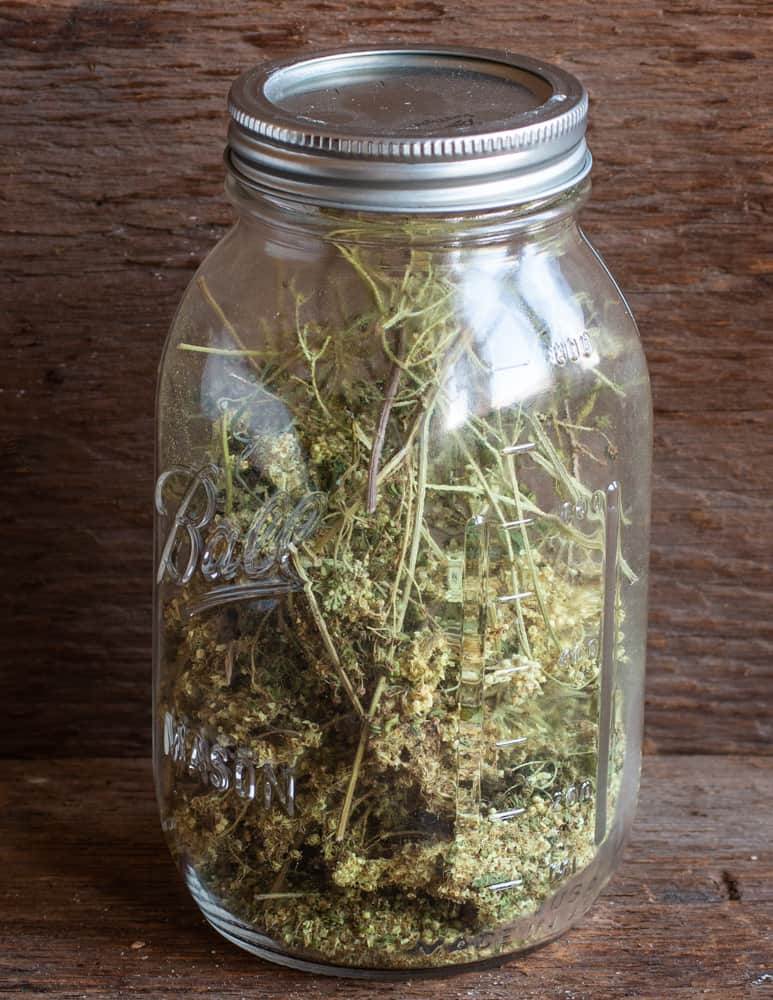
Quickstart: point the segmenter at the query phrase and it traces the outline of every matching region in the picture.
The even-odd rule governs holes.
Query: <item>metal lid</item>
[[[559,68],[518,55],[464,47],[425,46],[420,48],[371,48],[321,53],[307,59],[275,62],[248,71],[234,82],[229,97],[230,124],[227,155],[232,171],[245,183],[328,206],[395,212],[460,212],[508,206],[555,194],[578,183],[590,170],[591,158],[584,139],[588,104],[586,91],[574,77]]]

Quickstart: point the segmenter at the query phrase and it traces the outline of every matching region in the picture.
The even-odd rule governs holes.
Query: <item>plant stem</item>
[[[426,492],[428,457],[429,428],[431,411],[428,411],[425,416],[420,434],[419,447],[419,460],[417,476],[417,495],[413,529],[413,534],[407,570],[408,578],[404,591],[398,616],[396,631],[401,632],[403,627],[414,579],[423,522]]]
[[[507,519],[504,513],[496,495],[492,490],[485,475],[460,435],[458,440],[465,457],[478,478],[500,522],[504,523]],[[516,620],[521,646],[526,656],[531,658],[531,649],[526,630],[520,601],[516,601]],[[518,592],[520,588],[514,552],[509,534],[505,530],[505,541],[514,593]]]
[[[366,510],[370,515],[376,510],[377,500],[378,471],[389,419],[399,386],[401,374],[401,368],[398,363],[394,363],[392,369],[372,446],[368,474]],[[402,352],[403,333],[401,328],[399,335],[398,360]]]
[[[366,746],[370,726],[381,699],[386,682],[386,678],[383,674],[378,681],[367,714],[362,724],[360,735],[336,834],[336,841],[341,842],[344,838],[348,824],[353,799]]]
[[[386,464],[377,476],[379,483],[391,476],[405,460],[412,448],[416,435],[423,426],[427,415],[432,412],[442,392],[446,377],[466,347],[469,339],[469,333],[464,331],[456,337],[456,341],[448,351],[433,380],[433,384],[428,393],[420,400],[417,414],[401,449]],[[422,383],[390,350],[382,336],[385,351],[394,363],[398,365],[424,388],[427,383]]]
[[[570,409],[569,400],[564,400],[564,409],[566,420],[557,422],[564,428],[569,439],[573,473],[576,479],[580,478],[578,447],[578,443],[574,427],[571,422],[572,420]]]
[[[626,392],[613,381],[599,371],[598,368],[594,368],[593,371],[594,376],[604,385],[621,398],[625,398]]]
[[[420,412],[413,424],[408,434],[402,447],[385,465],[378,474],[376,483],[380,484],[394,473],[406,459],[411,451],[417,434],[422,424],[425,410],[421,407]]]
[[[546,469],[552,477],[563,485],[567,495],[576,500],[583,496],[590,497],[590,491],[578,480],[568,473],[563,461],[557,452],[537,417],[533,414],[529,414],[528,419],[538,446],[532,454],[534,461]]]
[[[407,554],[410,535],[408,529],[412,522],[413,500],[413,489],[412,460],[409,455],[408,461],[407,474],[405,478],[407,489],[407,509],[405,519],[405,530],[402,534],[402,538],[399,556],[393,579],[390,595],[390,606],[392,610],[393,631],[396,636],[398,632],[397,621],[397,597]]]
[[[313,592],[312,584],[302,564],[296,546],[290,545],[291,560],[296,571],[303,584],[304,591],[308,601],[311,613],[329,657],[349,698],[358,714],[362,719],[366,716],[361,702],[350,680],[343,667]]]
[[[215,299],[203,275],[201,275],[195,280],[204,298],[221,321],[226,330],[241,351],[247,358],[249,363],[256,373],[260,374],[260,366],[254,361],[253,352],[247,350],[240,336],[233,325],[227,317],[219,304]]]
[[[181,343],[176,346],[178,350],[221,356],[232,357],[251,357],[260,355],[264,352],[257,350],[243,350],[209,347],[185,343]]]
[[[380,314],[384,314],[385,306],[381,293],[376,284],[372,276],[365,268],[360,259],[359,254],[356,250],[352,250],[340,244],[334,243],[334,244],[341,254],[360,276],[363,281],[370,290],[372,294],[377,308]]]
[[[232,832],[244,818],[251,804],[250,800],[248,799],[231,824],[223,830],[215,835],[216,839],[221,839]]]
[[[331,418],[330,412],[323,400],[320,393],[316,375],[317,364],[324,355],[332,339],[330,335],[327,336],[319,350],[315,351],[310,347],[308,339],[309,324],[301,325],[300,310],[305,300],[301,296],[297,296],[295,313],[297,341],[309,366],[310,384],[317,402],[327,419]],[[297,381],[303,382],[305,381],[294,376]]]

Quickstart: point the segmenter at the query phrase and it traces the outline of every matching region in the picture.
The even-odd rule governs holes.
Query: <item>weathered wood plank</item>
[[[178,880],[159,831],[148,763],[127,758],[6,762],[0,778],[0,941],[0,996],[102,1000],[144,995],[156,1000],[211,995],[230,1000],[251,996],[289,1000],[302,997],[359,999],[372,996],[372,986],[293,973],[271,967],[225,943],[206,927]],[[599,1000],[707,997],[717,1000],[764,999],[773,987],[773,765],[769,758],[663,756],[647,758],[639,817],[621,869],[581,924],[551,945],[499,970],[432,982],[378,984],[379,995],[402,1000],[442,997],[446,1000],[543,1000],[548,997]]]
[[[383,41],[467,41],[537,53],[576,72],[590,88],[596,184],[586,226],[631,299],[651,364],[657,420],[648,748],[661,751],[770,752],[773,724],[764,707],[771,685],[773,568],[765,524],[773,483],[773,336],[767,308],[771,282],[770,180],[771,9],[757,0],[602,5],[576,0],[550,6],[500,0],[416,0],[385,8],[374,0],[297,0],[292,4],[176,0],[161,4],[55,1],[0,4],[2,195],[0,218],[1,332],[6,351],[0,381],[4,438],[1,488],[7,509],[2,559],[6,608],[13,626],[2,635],[3,703],[12,707],[2,752],[13,755],[145,753],[149,735],[150,552],[153,380],[164,332],[191,270],[223,231],[230,215],[220,192],[225,93],[232,76],[253,62],[318,46]]]

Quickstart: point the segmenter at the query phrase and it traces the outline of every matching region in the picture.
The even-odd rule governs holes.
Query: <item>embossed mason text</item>
[[[269,761],[256,762],[246,748],[232,749],[209,741],[201,734],[190,730],[188,724],[166,711],[163,722],[163,752],[175,765],[185,770],[202,784],[223,793],[233,789],[240,798],[247,800],[258,799],[267,811],[276,800],[287,815],[293,817],[295,813],[295,775],[293,766]]]

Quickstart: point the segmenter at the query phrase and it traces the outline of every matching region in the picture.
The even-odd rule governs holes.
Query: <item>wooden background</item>
[[[322,46],[398,41],[470,42],[543,56],[578,74],[590,91],[595,188],[584,224],[632,303],[651,368],[656,418],[653,549],[644,800],[625,866],[580,930],[520,964],[444,986],[384,987],[392,997],[756,997],[773,990],[773,805],[773,573],[771,515],[773,484],[773,241],[771,224],[773,8],[762,0],[673,0],[669,3],[499,0],[359,0],[115,2],[0,2],[0,294],[2,454],[4,627],[1,644],[0,909],[0,996],[244,996],[366,996],[362,989],[269,970],[209,934],[178,887],[156,827],[147,764],[150,738],[151,514],[154,377],[163,338],[184,285],[231,218],[221,191],[226,92],[232,77],[253,63]]]

